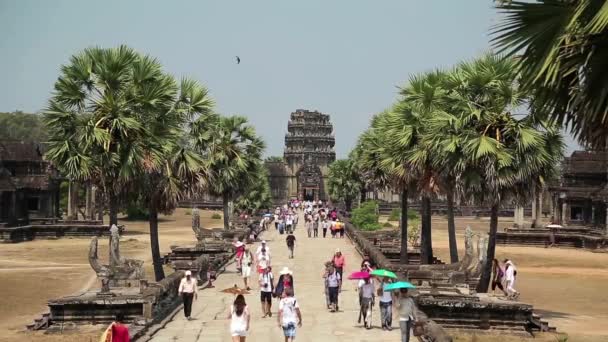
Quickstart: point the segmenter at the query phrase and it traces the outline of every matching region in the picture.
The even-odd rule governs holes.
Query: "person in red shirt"
[[[124,315],[121,313],[117,313],[115,319],[115,320],[110,326],[107,330],[110,330],[108,334],[106,334],[106,342],[130,342],[129,331],[127,325],[123,324],[124,320]]]
[[[336,251],[333,257],[332,261],[337,273],[340,275],[340,279],[344,278],[343,277],[343,271],[345,264],[345,258],[343,254],[341,253],[340,249],[336,249]]]

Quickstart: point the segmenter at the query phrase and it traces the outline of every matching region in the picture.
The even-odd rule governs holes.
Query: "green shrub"
[[[376,230],[382,228],[378,221],[379,216],[377,209],[377,202],[373,201],[367,201],[363,203],[357,208],[353,210],[352,215],[352,222],[354,225],[356,227],[363,230]]]
[[[192,210],[190,209],[186,209],[185,211],[185,215],[188,216],[192,215]]]
[[[386,222],[381,226],[388,228],[392,228],[393,226],[390,222]]]
[[[222,218],[221,214],[217,213],[213,213],[215,214],[212,214],[211,218],[214,219],[220,219]]]
[[[390,221],[400,221],[401,215],[401,209],[399,208],[393,208],[388,219]],[[408,209],[408,220],[414,220],[418,219],[418,212],[414,210],[410,209]]]
[[[142,205],[138,202],[133,202],[135,203],[129,203],[126,207],[125,213],[126,213],[128,221],[129,220],[148,220],[149,218],[149,212],[147,208]]]
[[[407,234],[408,242],[409,242],[411,246],[415,246],[416,247],[420,245],[420,226],[416,223],[418,222],[414,222],[411,225],[408,221],[408,229]]]

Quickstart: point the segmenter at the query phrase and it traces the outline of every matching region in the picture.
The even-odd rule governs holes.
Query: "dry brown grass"
[[[69,332],[65,335],[55,336],[46,335],[41,332],[33,333],[23,333],[24,327],[47,309],[46,303],[48,299],[68,295],[98,284],[95,275],[88,263],[88,251],[89,239],[70,238],[54,240],[37,240],[14,244],[0,244],[0,288],[2,292],[0,299],[0,341],[88,341],[91,336],[99,336],[99,327],[91,327],[85,330],[84,334]],[[141,259],[145,261],[146,274],[147,278],[153,278],[153,274],[149,250],[148,223],[144,221],[129,221],[121,220],[120,224],[125,224],[128,232],[121,240],[121,253],[124,257]],[[185,214],[185,209],[178,209],[174,215],[160,218],[160,241],[162,254],[169,252],[171,245],[195,244],[195,240],[191,228],[191,216]],[[223,221],[209,218],[214,212],[201,210],[201,225],[206,228],[221,227]],[[103,261],[108,259],[107,239],[100,239],[98,254]],[[173,272],[168,267],[165,272]]]

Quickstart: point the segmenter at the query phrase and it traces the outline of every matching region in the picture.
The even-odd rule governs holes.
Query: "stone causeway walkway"
[[[280,235],[272,226],[262,236],[271,248],[273,272],[277,280],[278,272],[286,265],[293,271],[296,297],[301,307],[303,318],[303,326],[297,330],[296,340],[304,342],[339,341],[359,342],[398,341],[400,337],[398,326],[398,319],[393,321],[393,332],[383,331],[380,327],[380,315],[378,305],[374,306],[373,319],[374,329],[366,330],[357,320],[359,311],[356,281],[345,280],[340,298],[340,312],[331,313],[326,308],[322,276],[325,261],[330,260],[336,248],[340,248],[346,259],[345,276],[358,269],[362,260],[351,241],[346,237],[332,239],[328,231],[327,238],[322,238],[322,230],[319,231],[320,238],[308,238],[301,213],[296,233],[295,259],[289,259],[284,235]],[[170,322],[153,336],[152,341],[159,342],[177,341],[192,342],[218,342],[232,341],[229,330],[230,320],[225,318],[235,296],[218,291],[235,285],[243,286],[242,278],[237,274],[234,261],[214,284],[216,288],[200,290],[198,300],[194,302],[192,313],[193,320],[187,321],[181,312]],[[273,316],[269,318],[262,318],[259,288],[256,277],[250,294],[245,296],[251,315],[251,325],[247,341],[262,342],[284,341],[282,330],[277,323],[278,299],[273,299]],[[250,247],[254,253],[259,243]]]

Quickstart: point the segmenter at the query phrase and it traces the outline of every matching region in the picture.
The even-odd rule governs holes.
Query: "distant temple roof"
[[[0,140],[0,162],[7,161],[43,161],[44,149],[42,145],[38,143],[34,142],[29,142],[8,140]]]
[[[50,164],[44,160],[44,150],[41,144],[34,142],[12,141],[0,141],[0,191],[13,191],[20,189],[45,190],[49,188],[54,173],[50,167]],[[29,166],[26,167],[27,171],[21,171],[13,165],[23,163],[34,163],[39,166],[33,169]]]

